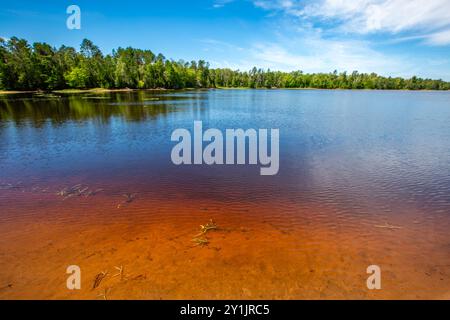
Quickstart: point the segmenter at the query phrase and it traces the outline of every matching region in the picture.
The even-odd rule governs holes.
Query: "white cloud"
[[[417,29],[426,30],[435,30],[439,28],[450,26],[450,1],[446,0],[363,0],[355,1],[333,0],[325,0],[305,7],[304,14],[328,18],[347,19],[344,23],[351,31],[364,33],[382,31],[386,31],[396,33],[402,31]]]
[[[426,37],[426,42],[432,45],[446,45],[450,44],[450,29],[448,30],[446,30],[434,33],[431,34]]]
[[[272,1],[266,0],[254,0],[255,6],[269,10],[276,10],[307,20],[318,19],[324,21],[331,21],[335,23],[334,30],[349,33],[366,34],[384,32],[395,34],[402,32],[417,34],[430,33],[430,36],[422,36],[427,39],[426,43],[436,45],[445,45],[450,44],[449,34],[450,28],[450,0],[321,0],[312,2],[279,0]]]

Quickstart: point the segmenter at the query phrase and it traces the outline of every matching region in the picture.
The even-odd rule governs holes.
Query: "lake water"
[[[110,299],[283,298],[287,299],[346,298],[450,298],[450,92],[286,90],[204,90],[200,91],[154,91],[70,94],[0,96],[0,298],[48,298],[95,299],[106,290]],[[276,176],[261,176],[256,165],[175,166],[171,160],[171,133],[178,128],[193,130],[194,120],[202,120],[204,129],[251,128],[280,128],[280,169]],[[77,264],[82,269],[82,290],[66,289],[66,267]],[[382,290],[368,290],[366,268],[376,264],[381,268]],[[205,235],[209,243],[203,246],[192,241],[211,218],[218,227]],[[94,278],[103,270],[109,274],[94,288]],[[124,269],[122,276],[114,276],[121,265]]]

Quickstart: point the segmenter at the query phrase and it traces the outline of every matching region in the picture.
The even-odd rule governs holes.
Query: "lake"
[[[379,298],[383,299],[450,298],[450,120],[450,92],[310,90],[187,90],[183,91],[144,91],[68,94],[69,93],[0,95],[0,298],[79,299],[98,299],[106,292],[111,299],[314,299]],[[201,120],[204,128],[279,129],[279,170],[277,175],[262,176],[256,165],[173,165],[170,152],[175,144],[170,138],[176,128],[192,129],[195,120]],[[77,264],[81,270],[81,290],[67,290],[66,267]],[[375,264],[381,268],[381,290],[368,290],[366,268]],[[218,226],[204,234],[199,227],[208,223]],[[105,270],[108,274],[96,286],[95,277]],[[199,237],[206,238],[209,243],[197,243]]]

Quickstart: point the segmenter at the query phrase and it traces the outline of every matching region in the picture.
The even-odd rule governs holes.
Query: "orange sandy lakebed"
[[[2,222],[1,227],[0,255],[2,263],[0,299],[103,299],[106,291],[107,299],[274,299],[363,298],[448,298],[450,259],[434,246],[424,247],[426,241],[413,234],[432,232],[433,225],[402,221],[395,222],[401,229],[377,228],[384,225],[373,220],[364,224],[335,216],[336,225],[331,226],[325,217],[334,214],[316,206],[293,208],[281,203],[262,204],[207,202],[199,203],[185,199],[181,202],[168,202],[139,196],[132,202],[117,209],[117,203],[123,202],[120,195],[99,194],[91,198],[77,197],[65,200],[51,194],[39,193],[26,194],[12,190],[8,196],[15,208],[2,202],[1,211],[15,217],[14,221]],[[368,290],[366,284],[366,267],[375,263],[382,266],[382,290]],[[66,286],[66,267],[77,264],[81,269],[82,283],[81,290],[68,290]],[[192,241],[200,231],[200,226],[211,219],[216,223],[218,228],[207,232],[208,243],[202,247]],[[95,276],[103,271],[107,273],[98,286],[94,288]],[[287,213],[295,211],[296,217],[275,214],[284,208]],[[441,261],[440,266],[431,261]],[[441,246],[446,244],[443,237]]]

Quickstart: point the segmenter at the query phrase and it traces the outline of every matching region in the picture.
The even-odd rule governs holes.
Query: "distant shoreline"
[[[238,87],[219,87],[215,88],[194,88],[172,89],[161,88],[149,89],[132,89],[128,88],[116,89],[95,88],[91,89],[67,89],[46,91],[40,90],[27,90],[23,91],[13,90],[10,91],[6,90],[0,90],[0,95],[26,94],[49,93],[78,94],[87,93],[101,93],[128,92],[141,92],[176,91],[199,90],[305,90],[328,91],[387,91],[385,92],[394,91],[421,92],[448,92],[449,90],[414,89],[350,89],[336,88],[332,89],[328,88],[260,88]]]
[[[34,93],[65,93],[69,94],[76,93],[100,93],[123,92],[146,91],[165,91],[169,90],[164,88],[152,89],[131,89],[127,88],[117,89],[91,88],[93,89],[72,89],[52,90],[48,91],[38,90],[28,90],[24,91],[12,90],[11,91],[5,90],[0,90],[0,94],[13,94]]]
[[[450,89],[445,90],[443,89],[438,89],[434,90],[430,89],[371,89],[363,88],[359,89],[345,88],[317,88],[313,87],[301,88],[259,88],[239,87],[219,87],[215,88],[210,88],[208,89],[229,90],[307,90],[330,91],[387,91],[393,91],[424,92],[428,91],[433,92],[445,92],[450,91]]]

